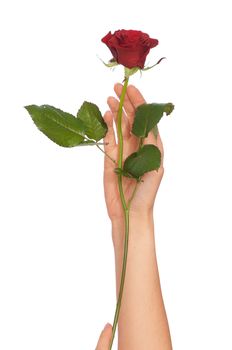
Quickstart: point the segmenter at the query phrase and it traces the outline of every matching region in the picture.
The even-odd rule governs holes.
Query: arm
[[[130,233],[128,254],[127,269],[120,315],[119,320],[119,350],[135,350],[171,350],[171,343],[168,325],[161,292],[157,262],[156,259],[154,233],[154,226],[152,213],[137,217],[130,217]],[[116,279],[117,293],[119,289],[123,254],[123,246],[118,245],[115,249]],[[123,226],[112,221],[112,232],[113,236],[119,236],[123,235]]]
[[[155,248],[153,208],[157,191],[164,172],[163,163],[163,148],[160,134],[156,141],[151,131],[144,143],[153,143],[160,148],[162,156],[162,163],[158,172],[153,171],[145,174],[143,178],[144,182],[139,184],[131,205],[130,214],[130,234],[126,276],[119,320],[118,334],[119,340],[119,350],[172,350],[170,334],[161,291]],[[124,232],[123,214],[120,201],[117,184],[117,176],[113,171],[115,164],[105,155],[104,170],[104,186],[107,211],[112,223],[112,235],[115,253],[116,279],[117,293],[118,295],[122,267]],[[133,121],[135,108],[146,101],[140,93],[134,86],[128,86],[124,107],[125,112],[123,116],[124,159],[138,148],[137,139],[130,132]],[[108,97],[108,103],[111,110],[105,113],[104,118],[108,126],[108,132],[105,138],[105,150],[112,158],[117,159],[117,147],[113,127],[113,119],[116,123],[119,101],[113,97]],[[123,178],[123,184],[124,192],[127,199],[131,197],[135,184],[135,179]],[[122,84],[115,84],[115,91],[118,97],[121,95]]]

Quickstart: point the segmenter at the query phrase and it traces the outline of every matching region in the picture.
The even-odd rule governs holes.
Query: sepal
[[[166,57],[162,57],[162,58],[158,60],[158,62],[153,65],[152,66],[143,68],[142,71],[146,71],[151,69],[157,65],[164,59],[166,59]]]

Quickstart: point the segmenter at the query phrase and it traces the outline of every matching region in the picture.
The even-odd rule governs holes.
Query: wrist
[[[154,227],[153,210],[148,210],[150,211],[146,211],[139,213],[135,213],[130,210],[129,217],[129,225],[130,239],[134,238],[138,240],[141,236],[154,235]],[[125,230],[125,226],[124,215],[123,217],[115,218],[111,220],[112,230],[112,237],[114,249],[123,249],[124,245]]]

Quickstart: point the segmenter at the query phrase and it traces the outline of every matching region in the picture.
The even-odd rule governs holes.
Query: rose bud
[[[158,45],[158,40],[150,38],[148,34],[135,30],[123,30],[118,30],[112,35],[110,31],[105,37],[103,37],[101,41],[107,45],[110,50],[112,54],[114,59],[120,64],[130,69],[133,68],[138,67],[142,69],[144,68],[146,57],[151,49]]]

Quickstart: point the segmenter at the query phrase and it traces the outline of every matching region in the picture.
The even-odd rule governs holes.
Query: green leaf
[[[128,173],[133,177],[137,179],[138,179],[147,172],[154,170],[158,170],[160,166],[161,162],[161,153],[159,149],[159,148],[154,145],[150,144],[142,146],[142,148],[138,151],[133,153],[125,160],[123,168],[124,174],[122,175],[127,176],[126,173]]]
[[[86,135],[91,139],[98,141],[103,138],[106,134],[108,129],[107,125],[104,120],[99,109],[95,104],[88,102],[85,101],[82,105],[77,114],[77,120],[81,120],[84,123]]]
[[[146,103],[141,105],[136,109],[134,122],[132,128],[132,133],[137,136],[140,137],[147,137],[149,132],[160,120],[163,115],[164,111],[168,116],[173,110],[175,106],[171,103],[161,104],[156,103],[146,104]]]
[[[35,105],[24,106],[28,111],[34,122],[40,131],[44,133],[46,136],[57,144],[64,147],[71,147],[79,145],[84,139],[85,132],[83,122],[79,120],[74,116],[61,110],[49,105],[43,105],[39,106]]]

